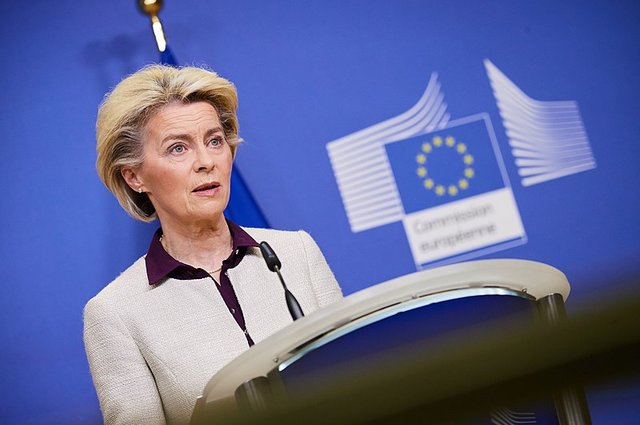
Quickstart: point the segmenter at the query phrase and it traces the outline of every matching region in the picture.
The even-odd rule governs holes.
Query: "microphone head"
[[[274,251],[266,241],[260,242],[260,249],[268,268],[273,272],[279,271],[281,265],[280,261]]]

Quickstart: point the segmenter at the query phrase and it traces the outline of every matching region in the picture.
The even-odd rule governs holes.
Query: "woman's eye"
[[[223,140],[221,138],[217,137],[212,139],[211,139],[209,143],[210,145],[215,147],[220,146],[223,142]]]
[[[176,145],[170,148],[170,152],[179,154],[184,152],[185,151],[185,147],[182,145]]]

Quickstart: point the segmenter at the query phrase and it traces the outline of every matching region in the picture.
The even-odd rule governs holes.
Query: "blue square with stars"
[[[503,188],[506,184],[497,158],[499,153],[493,144],[488,129],[490,123],[487,116],[475,120],[448,127],[444,129],[403,140],[386,144],[385,148],[405,210],[407,214]]]

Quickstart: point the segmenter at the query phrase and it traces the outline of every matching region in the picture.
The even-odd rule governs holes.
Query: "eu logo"
[[[502,175],[487,127],[484,119],[477,119],[450,126],[445,129],[387,144],[385,147],[406,215],[412,213],[492,191],[505,187],[505,180]]]

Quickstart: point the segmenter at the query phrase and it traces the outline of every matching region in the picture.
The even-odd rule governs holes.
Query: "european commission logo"
[[[484,113],[451,121],[437,76],[434,72],[422,97],[412,108],[400,115],[326,144],[327,149],[352,231],[358,232],[399,221],[403,224],[417,268],[470,258],[525,243],[526,236],[489,116]],[[531,100],[487,59],[485,63],[523,187],[593,168],[595,164],[575,102],[543,102]]]

